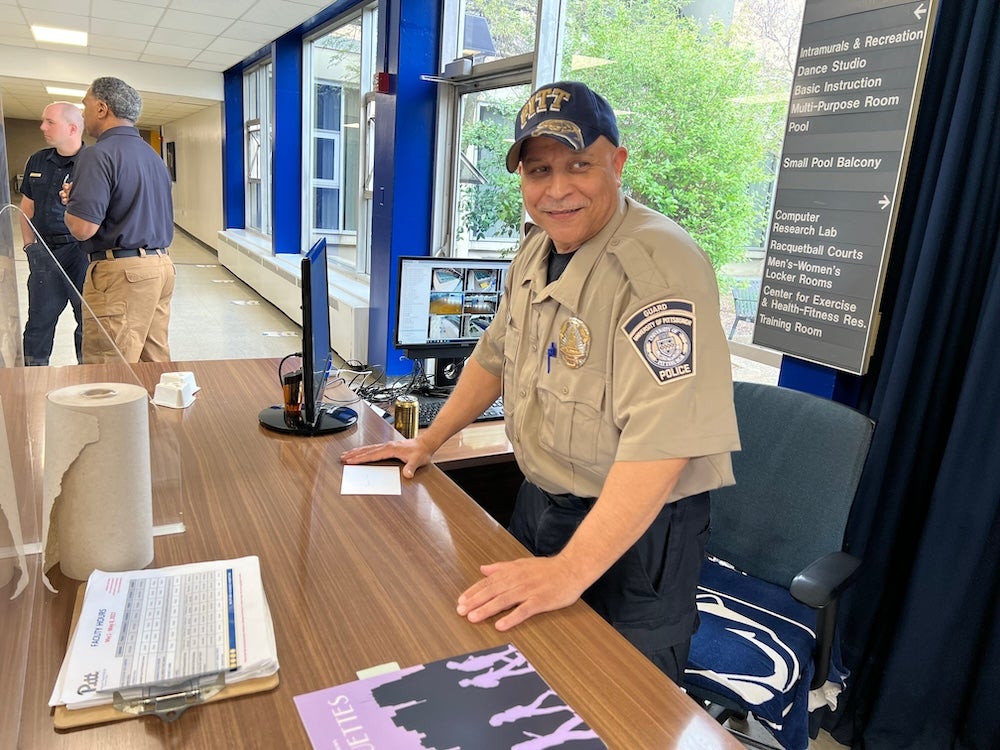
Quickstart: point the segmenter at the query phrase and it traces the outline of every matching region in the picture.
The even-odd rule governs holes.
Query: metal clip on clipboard
[[[137,716],[154,715],[166,722],[172,722],[190,707],[204,703],[216,696],[226,685],[224,671],[214,675],[207,675],[169,686],[149,686],[142,689],[143,693],[140,697],[126,698],[118,691],[113,692],[113,706],[118,711]],[[166,690],[170,692],[155,693],[156,690]]]

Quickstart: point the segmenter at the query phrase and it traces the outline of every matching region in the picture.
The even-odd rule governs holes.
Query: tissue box
[[[187,408],[194,400],[194,394],[198,389],[192,372],[171,372],[162,374],[160,380],[155,389],[153,400],[156,405],[174,408]]]

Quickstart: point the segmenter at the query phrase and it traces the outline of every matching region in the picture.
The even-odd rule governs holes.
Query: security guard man
[[[69,232],[64,221],[65,209],[59,194],[63,185],[72,181],[76,161],[83,148],[83,119],[79,108],[67,102],[57,102],[45,107],[40,128],[46,141],[51,147],[38,151],[27,160],[21,189],[22,193],[20,223],[25,252],[29,263],[28,292],[28,314],[23,337],[25,365],[49,365],[57,322],[68,301],[72,307],[76,323],[74,338],[77,362],[82,362],[82,320],[81,297],[88,261],[79,244]]]
[[[692,238],[671,220],[626,198],[619,189],[627,151],[620,145],[616,119],[608,102],[579,82],[559,82],[537,89],[521,109],[506,166],[520,171],[524,206],[534,221],[510,267],[498,312],[479,341],[455,389],[433,423],[415,439],[352,450],[341,456],[347,464],[400,457],[408,477],[446,440],[482,412],[503,391],[507,435],[525,479],[516,499],[510,530],[534,556],[480,566],[482,577],[458,597],[457,613],[476,623],[501,614],[494,626],[504,631],[535,615],[585,600],[673,680],[680,683],[692,634],[697,627],[696,586],[709,530],[709,491],[733,482],[730,452],[739,448],[727,343],[720,320],[718,289],[711,263]]]

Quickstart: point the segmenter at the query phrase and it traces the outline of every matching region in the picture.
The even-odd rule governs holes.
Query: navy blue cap
[[[515,139],[506,156],[506,166],[509,172],[515,172],[520,161],[522,143],[529,137],[546,136],[559,140],[574,150],[579,151],[591,146],[602,134],[615,145],[619,146],[619,133],[615,116],[609,102],[581,82],[562,81],[543,86],[536,90],[522,107],[515,123]]]

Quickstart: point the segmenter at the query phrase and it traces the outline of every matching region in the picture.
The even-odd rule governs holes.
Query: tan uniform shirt
[[[579,247],[559,280],[546,284],[550,238],[537,227],[528,234],[509,270],[500,309],[472,354],[485,369],[502,378],[507,433],[524,476],[548,492],[597,498],[613,462],[691,457],[669,499],[673,500],[734,483],[729,452],[739,449],[728,346],[720,320],[717,281],[707,256],[678,225],[656,212],[620,196],[618,211],[599,234]]]

